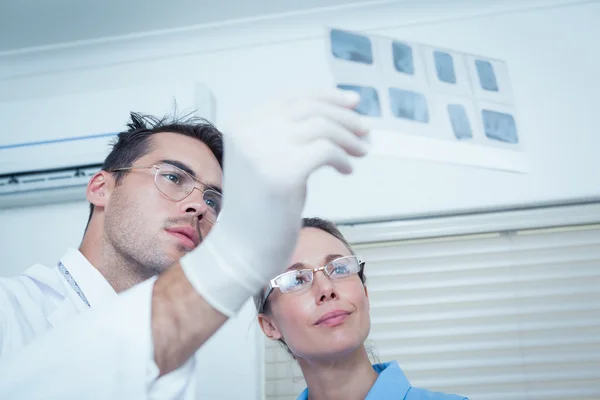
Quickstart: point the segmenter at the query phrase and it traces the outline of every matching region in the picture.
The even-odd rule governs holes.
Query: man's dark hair
[[[120,132],[112,145],[112,149],[102,165],[102,170],[111,171],[115,169],[131,167],[136,161],[150,150],[150,140],[154,134],[164,132],[176,133],[199,140],[207,146],[223,168],[223,142],[222,133],[211,123],[205,119],[189,114],[180,117],[172,116],[167,116],[160,118],[150,115],[133,112],[129,115],[131,119],[127,124],[127,130]],[[117,186],[128,171],[112,172],[116,182]],[[94,209],[94,205],[90,203],[90,212],[87,224],[89,225]]]

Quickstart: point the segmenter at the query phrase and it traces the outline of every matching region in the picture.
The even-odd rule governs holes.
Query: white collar
[[[79,250],[69,248],[66,254],[59,260],[70,273],[85,296],[91,307],[99,306],[118,296],[116,292],[104,277],[87,259]]]
[[[89,262],[82,253],[70,247],[60,261],[77,283],[90,305],[89,308],[67,281],[57,266],[50,268],[37,264],[28,269],[24,274],[37,282],[50,288],[63,298],[56,303],[53,302],[55,308],[48,310],[47,318],[51,325],[55,327],[70,318],[75,310],[83,312],[92,307],[98,307],[117,299],[118,295],[101,273]],[[48,304],[44,304],[44,308],[48,307]]]

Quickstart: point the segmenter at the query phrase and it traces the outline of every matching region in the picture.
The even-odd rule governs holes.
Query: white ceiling
[[[365,3],[370,0],[177,0],[0,0],[0,52],[33,47],[135,33],[175,28],[206,23],[316,8],[354,3]]]

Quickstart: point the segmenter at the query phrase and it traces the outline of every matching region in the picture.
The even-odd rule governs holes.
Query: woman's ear
[[[272,318],[263,313],[260,313],[257,318],[260,326],[263,332],[266,336],[272,340],[278,340],[282,339],[282,335],[274,322]]]
[[[114,184],[114,179],[110,173],[102,170],[96,173],[90,180],[87,185],[86,196],[87,200],[96,207],[102,208],[106,205]]]

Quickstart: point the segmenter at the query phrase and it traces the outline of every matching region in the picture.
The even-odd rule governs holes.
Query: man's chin
[[[165,252],[166,257],[170,259],[174,263],[180,259],[182,257],[190,252],[194,249],[187,246],[184,246],[180,244],[176,244],[175,246],[171,245]]]

